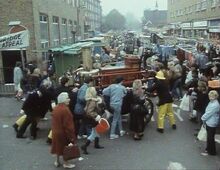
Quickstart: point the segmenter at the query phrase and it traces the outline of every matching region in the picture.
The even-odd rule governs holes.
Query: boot
[[[87,140],[85,145],[83,145],[81,146],[81,150],[82,150],[84,154],[89,154],[87,151],[87,147],[90,145],[91,141],[89,140]]]
[[[105,147],[100,146],[99,143],[99,138],[97,136],[95,139],[94,147],[97,149],[103,149]]]
[[[13,126],[14,129],[16,133],[18,132],[18,128],[19,126],[15,123]]]

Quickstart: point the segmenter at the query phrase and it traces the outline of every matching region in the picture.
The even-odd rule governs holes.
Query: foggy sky
[[[143,14],[144,9],[155,9],[156,0],[101,0],[102,10],[103,8],[103,14],[105,15],[109,13],[112,9],[116,9],[121,13],[124,15],[127,13],[133,13],[136,17],[140,18],[144,15]],[[167,0],[157,0],[159,9],[167,9]]]

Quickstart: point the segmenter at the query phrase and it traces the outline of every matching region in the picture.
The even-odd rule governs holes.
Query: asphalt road
[[[220,169],[220,144],[217,144],[217,151],[219,155],[215,156],[209,156],[205,157],[200,155],[205,147],[205,142],[196,141],[194,135],[194,129],[198,127],[198,125],[189,121],[186,113],[181,112],[176,118],[177,120],[177,131],[170,128],[167,119],[166,122],[165,133],[161,134],[156,131],[156,121],[151,121],[146,128],[143,140],[139,141],[134,141],[129,134],[114,140],[110,140],[107,134],[103,135],[99,143],[105,147],[103,150],[97,150],[93,148],[93,145],[89,146],[88,150],[91,154],[87,155],[82,155],[83,159],[82,161],[76,160],[72,161],[77,165],[72,169],[81,170],[152,170],[160,170],[167,169],[170,162],[178,162],[187,169],[191,170],[218,170]],[[38,137],[35,141],[28,139],[17,139],[12,126],[16,119],[22,103],[17,101],[13,98],[1,97],[0,100],[0,170],[47,170],[64,169],[53,167],[54,158],[50,153],[50,146],[45,143],[50,123],[50,114],[46,115],[49,119],[48,121],[41,121],[39,124],[40,130],[38,133]],[[83,139],[78,141],[79,145],[83,144]],[[127,123],[125,122],[123,127],[127,128]],[[29,130],[25,133],[29,136]],[[156,119],[155,114],[153,119]]]

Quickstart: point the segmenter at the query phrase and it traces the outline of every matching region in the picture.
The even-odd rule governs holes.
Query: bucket
[[[103,133],[107,132],[110,127],[110,126],[107,120],[103,118],[101,118],[98,125],[97,124],[96,129],[97,133]]]

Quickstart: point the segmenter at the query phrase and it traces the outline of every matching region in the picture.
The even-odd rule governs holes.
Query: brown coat
[[[63,155],[63,151],[64,147],[68,145],[70,142],[75,143],[76,139],[75,135],[75,131],[73,121],[73,117],[68,107],[64,104],[58,104],[54,109],[52,113],[52,145],[51,152],[52,154]]]

